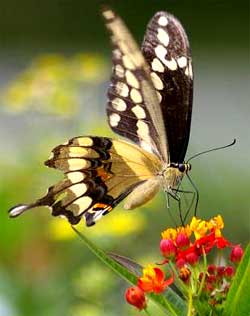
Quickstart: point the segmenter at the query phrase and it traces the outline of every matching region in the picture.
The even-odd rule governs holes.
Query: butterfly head
[[[177,188],[181,181],[184,175],[188,173],[191,169],[191,164],[187,163],[170,163],[164,169],[162,173],[163,178],[165,183],[164,186],[170,189]]]

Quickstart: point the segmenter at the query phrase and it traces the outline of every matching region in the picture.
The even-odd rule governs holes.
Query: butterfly
[[[113,67],[110,86],[108,90],[107,115],[109,125],[114,132],[129,140],[115,139],[105,137],[81,136],[72,138],[66,143],[55,147],[52,151],[52,156],[45,162],[46,166],[60,170],[64,173],[64,179],[49,188],[46,195],[30,204],[20,204],[10,209],[10,216],[15,217],[30,209],[40,206],[46,206],[50,208],[54,216],[65,216],[71,224],[77,224],[83,217],[87,226],[91,226],[103,216],[111,212],[117,204],[126,198],[124,209],[133,209],[144,204],[153,198],[160,188],[177,199],[179,186],[184,175],[190,171],[191,165],[184,160],[189,140],[192,110],[193,82],[192,62],[187,36],[180,22],[172,15],[166,12],[157,12],[149,22],[142,45],[141,50],[121,18],[112,10],[108,8],[102,11],[106,26],[111,35]]]

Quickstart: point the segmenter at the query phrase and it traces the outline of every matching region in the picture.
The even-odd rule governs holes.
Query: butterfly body
[[[112,53],[113,68],[110,85],[108,90],[107,115],[109,125],[114,132],[131,142],[103,137],[83,136],[75,137],[64,144],[56,147],[52,150],[52,156],[45,162],[46,166],[61,170],[65,175],[64,179],[50,188],[45,196],[30,205],[18,205],[10,210],[10,216],[15,217],[29,209],[39,206],[47,206],[51,209],[54,216],[65,215],[71,224],[75,224],[85,217],[86,225],[91,226],[104,215],[109,213],[116,205],[126,198],[125,209],[132,209],[142,205],[153,198],[156,193],[161,189],[178,199],[178,191],[182,178],[192,167],[184,162],[189,138],[191,120],[193,81],[192,64],[188,40],[184,30],[179,21],[167,12],[157,12],[149,23],[142,45],[140,49],[122,20],[112,10],[108,9],[103,11],[106,27],[110,31],[113,48]]]

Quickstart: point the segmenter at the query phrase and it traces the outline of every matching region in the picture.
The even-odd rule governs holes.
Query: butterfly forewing
[[[193,81],[192,62],[190,53],[189,44],[186,34],[182,26],[178,20],[170,14],[166,12],[157,12],[149,23],[146,32],[142,46],[142,51],[145,58],[151,69],[151,77],[156,90],[161,100],[160,104],[164,120],[164,124],[167,135],[169,153],[171,162],[183,162],[187,148],[190,131],[192,108],[193,86]]]
[[[150,67],[146,62],[139,48],[125,25],[119,17],[112,10],[107,10],[103,12],[107,28],[111,32],[111,36],[113,47],[113,71],[111,80],[111,84],[108,91],[108,99],[107,110],[109,125],[115,132],[131,140],[150,152],[153,152],[160,156],[164,161],[168,161],[168,150],[162,115],[157,94],[150,77]]]

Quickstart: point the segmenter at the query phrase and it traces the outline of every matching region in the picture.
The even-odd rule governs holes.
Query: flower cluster
[[[224,226],[223,218],[219,215],[207,221],[193,217],[189,225],[173,228],[168,228],[161,233],[160,250],[164,258],[163,264],[170,266],[170,271],[173,271],[171,276],[165,280],[165,274],[160,268],[150,265],[143,270],[143,275],[138,280],[137,286],[129,288],[126,293],[126,301],[139,309],[139,310],[146,309],[146,302],[145,293],[154,292],[152,293],[159,294],[166,290],[169,285],[174,282],[174,278],[178,278],[183,285],[187,287],[187,291],[194,297],[199,297],[214,307],[218,304],[221,304],[226,297],[232,278],[235,273],[235,264],[239,263],[243,255],[243,251],[240,245],[234,245],[222,236],[222,230]],[[231,264],[222,266],[220,262],[216,265],[213,264],[207,265],[207,255],[214,249],[231,248],[230,258]]]
[[[221,249],[231,245],[230,242],[223,237],[221,231],[225,227],[221,216],[215,217],[208,221],[206,221],[193,217],[191,223],[183,227],[179,227],[175,229],[169,228],[161,233],[162,238],[160,244],[160,248],[161,252],[166,259],[166,260],[175,261],[177,267],[180,268],[186,264],[193,265],[197,263],[200,257],[202,257],[204,253],[207,254],[215,247]]]

